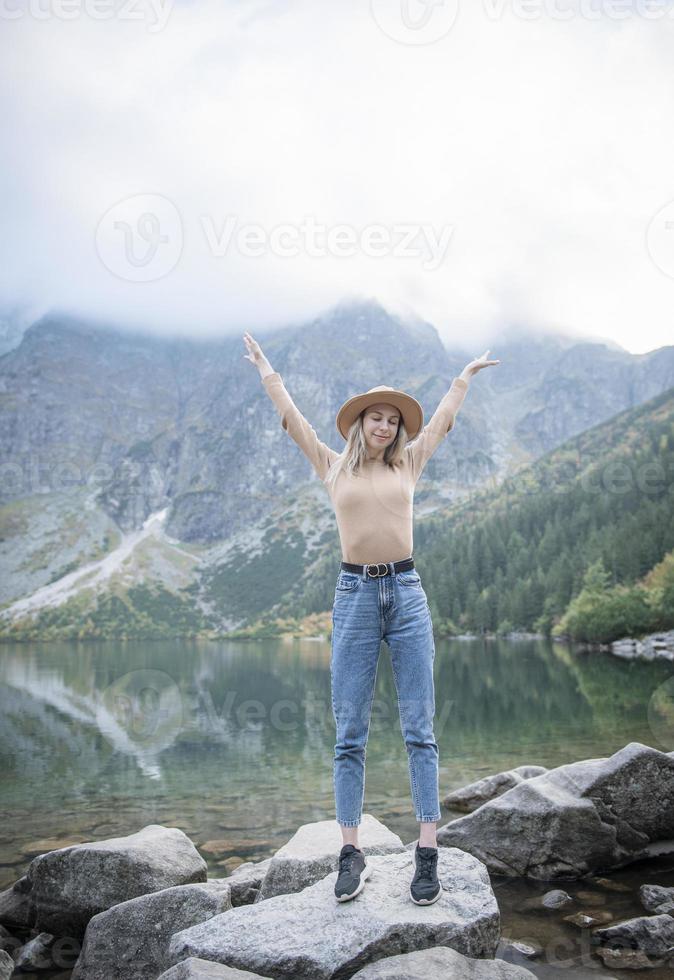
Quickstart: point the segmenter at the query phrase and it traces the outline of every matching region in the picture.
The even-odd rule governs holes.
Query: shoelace
[[[433,880],[433,871],[434,865],[437,859],[437,855],[426,855],[418,853],[417,855],[418,869],[418,877]]]
[[[348,852],[340,857],[339,864],[339,874],[345,872],[350,873],[351,869],[351,865],[358,851],[354,850],[355,851]]]

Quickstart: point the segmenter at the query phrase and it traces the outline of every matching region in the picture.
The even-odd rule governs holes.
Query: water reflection
[[[78,831],[95,834],[105,813],[105,826],[127,834],[150,820],[180,826],[194,839],[231,835],[282,843],[301,823],[333,818],[332,758],[335,734],[331,708],[329,643],[307,640],[267,642],[192,642],[5,645],[0,649],[0,757],[5,840],[19,847],[31,837]],[[580,654],[562,645],[537,641],[501,642],[436,641],[436,739],[440,749],[441,795],[485,774],[525,762],[552,766],[578,759],[607,755],[633,739],[669,751],[673,749],[669,663],[628,662],[603,654]],[[365,807],[410,841],[416,834],[407,766],[388,647],[382,643],[368,745]]]
[[[329,644],[307,640],[287,641],[0,645],[0,889],[20,877],[35,853],[74,842],[128,834],[151,822],[180,827],[197,844],[213,875],[225,875],[241,861],[267,858],[304,823],[334,818],[332,762],[335,735],[331,709]],[[435,641],[436,737],[439,747],[441,796],[484,775],[527,762],[552,766],[580,759],[607,756],[633,739],[670,752],[674,749],[674,667],[666,662],[630,662],[602,654],[579,653],[563,645],[541,642]],[[408,842],[417,836],[388,648],[382,643],[368,744],[365,808]],[[540,977],[612,975],[583,944],[584,935],[555,919],[520,910],[527,896],[544,894],[548,883],[491,878],[501,911],[503,935],[538,941],[546,953],[541,961],[525,964]],[[619,916],[640,914],[637,886],[645,880],[672,885],[672,871],[628,868],[615,875],[631,887]],[[563,883],[573,895],[588,883]],[[443,809],[443,823],[457,815]]]

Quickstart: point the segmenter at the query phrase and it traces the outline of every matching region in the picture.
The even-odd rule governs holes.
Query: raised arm
[[[423,428],[421,432],[407,447],[415,480],[418,479],[424,467],[441,442],[454,425],[456,415],[464,400],[468,387],[468,383],[463,377],[455,377],[447,393],[443,397],[428,423]]]
[[[275,406],[280,417],[282,426],[305,454],[320,478],[324,481],[331,464],[339,455],[319,439],[316,432],[296,406],[287,390],[279,373],[274,371],[258,344],[247,332],[243,337],[250,354],[244,356],[257,366],[265,389]]]
[[[463,370],[459,376],[454,378],[448,391],[443,397],[433,415],[420,434],[407,447],[409,454],[415,482],[419,477],[426,463],[448,432],[453,428],[456,416],[464,400],[471,378],[481,369],[501,363],[498,359],[488,359],[489,349],[487,349],[482,356],[471,361]]]
[[[332,461],[337,458],[338,454],[319,439],[314,429],[298,409],[288,392],[279,373],[273,372],[263,378],[263,386],[274,403],[281,419],[282,426],[307,456],[321,480],[325,480]]]

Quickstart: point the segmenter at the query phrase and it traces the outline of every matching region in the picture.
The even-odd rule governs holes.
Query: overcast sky
[[[669,2],[458,0],[425,5],[418,0],[197,0],[186,2],[107,0],[0,0],[0,62],[3,151],[0,160],[2,308],[39,313],[56,308],[170,332],[200,335],[250,331],[310,318],[348,295],[375,297],[393,310],[412,311],[434,323],[444,340],[479,353],[505,325],[612,339],[634,353],[674,342],[674,154],[673,150],[674,12]]]

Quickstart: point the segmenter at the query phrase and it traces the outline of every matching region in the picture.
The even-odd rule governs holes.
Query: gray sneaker
[[[351,844],[347,844],[342,847],[339,857],[339,870],[334,890],[337,901],[346,901],[352,899],[363,889],[365,881],[368,877],[371,869],[366,863],[363,852]]]
[[[428,905],[434,903],[441,897],[442,888],[437,875],[438,849],[430,847],[419,847],[418,842],[414,851],[415,865],[415,873],[410,886],[410,895],[414,903],[420,905]]]

